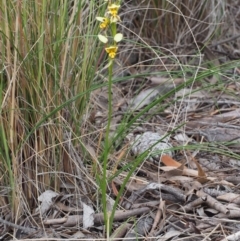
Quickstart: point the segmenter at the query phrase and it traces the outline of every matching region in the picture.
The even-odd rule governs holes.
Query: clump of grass
[[[141,1],[141,3],[134,1],[129,3],[128,7],[133,6],[130,11],[130,13],[127,17],[134,21],[131,23],[135,25],[135,31],[143,37],[147,37],[153,43],[172,48],[181,45],[188,45],[194,41],[193,36],[197,41],[205,42],[210,40],[214,36],[221,34],[221,24],[225,16],[226,1],[201,1],[179,0],[175,1],[165,0],[152,0],[150,1]]]
[[[59,175],[59,171],[74,174],[74,167],[68,164],[69,159],[63,144],[66,140],[64,136],[67,132],[74,132],[78,137],[81,133],[80,128],[83,115],[85,112],[92,82],[96,68],[97,61],[101,51],[100,45],[96,38],[98,27],[95,21],[95,16],[102,13],[104,6],[98,6],[92,2],[76,1],[1,1],[0,6],[0,50],[2,58],[0,63],[1,75],[0,87],[1,93],[0,100],[1,106],[0,139],[1,143],[0,158],[2,167],[0,171],[1,185],[10,188],[9,196],[14,216],[18,210],[19,215],[23,210],[23,204],[21,200],[25,200],[29,209],[36,205],[36,197],[47,188],[59,189],[64,180],[64,176]]]

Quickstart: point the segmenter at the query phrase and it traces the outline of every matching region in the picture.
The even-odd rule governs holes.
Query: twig
[[[48,219],[43,222],[46,225],[51,225],[58,224],[62,223],[62,226],[65,227],[69,227],[81,224],[83,221],[83,216],[81,215],[71,215],[66,218],[54,219]],[[147,207],[143,207],[141,208],[130,210],[118,210],[115,212],[114,221],[118,221],[125,220],[131,217],[144,214],[145,213],[149,213],[151,209]],[[94,224],[98,226],[98,225],[102,225],[104,222],[104,214],[102,213],[98,213],[93,215],[94,219]]]
[[[37,231],[38,230],[34,228],[24,227],[20,225],[15,224],[11,222],[5,220],[0,217],[0,222],[5,225],[9,226],[13,228],[21,230],[26,234],[31,234]]]
[[[230,42],[238,38],[240,38],[240,34],[239,34],[235,36],[233,36],[224,40],[218,42],[210,45],[210,47],[216,47],[214,46],[220,45],[225,43]]]

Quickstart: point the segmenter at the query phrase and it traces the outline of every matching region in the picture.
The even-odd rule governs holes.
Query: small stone
[[[169,142],[168,144],[169,138],[167,137],[163,139],[163,136],[157,133],[151,132],[148,131],[140,135],[138,135],[134,138],[132,139],[131,144],[132,145],[131,149],[134,155],[139,155],[148,150],[151,158],[158,159],[162,153],[172,156],[172,151],[168,150],[173,147],[172,146]]]

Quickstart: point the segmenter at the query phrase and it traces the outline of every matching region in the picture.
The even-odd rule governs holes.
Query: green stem
[[[103,162],[103,175],[101,181],[102,201],[104,217],[104,222],[106,226],[107,237],[109,237],[111,231],[110,227],[112,226],[110,222],[109,224],[109,219],[110,217],[108,213],[107,206],[107,172],[108,156],[110,151],[111,143],[109,135],[110,133],[112,114],[112,84],[113,66],[113,62],[114,62],[109,56],[109,60],[108,81],[108,120],[106,130],[104,151]],[[116,35],[117,27],[116,23],[112,23],[110,27],[112,36],[113,37]],[[116,45],[115,41],[113,45]]]
[[[105,224],[107,224],[108,219],[107,206],[106,207],[107,201],[107,169],[108,157],[109,151],[111,144],[109,140],[109,136],[111,124],[112,110],[112,80],[113,66],[113,62],[112,60],[108,60],[110,61],[109,69],[108,86],[108,120],[106,130],[104,151],[103,166],[103,170],[102,185],[101,183],[102,189],[102,203],[103,207],[104,217]]]

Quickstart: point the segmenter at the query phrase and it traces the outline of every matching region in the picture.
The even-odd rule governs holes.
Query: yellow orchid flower
[[[102,29],[106,29],[109,25],[110,23],[110,19],[105,17],[96,17],[97,20],[101,22],[100,27]]]
[[[117,46],[110,46],[106,48],[105,49],[105,50],[108,54],[111,59],[114,59],[116,55],[118,48]]]
[[[108,6],[108,14],[110,14],[111,18],[110,16],[110,21],[113,22],[121,21],[119,16],[118,15],[118,11],[120,7],[121,6],[116,4],[112,4]]]

